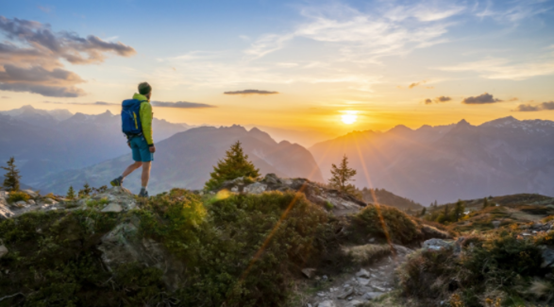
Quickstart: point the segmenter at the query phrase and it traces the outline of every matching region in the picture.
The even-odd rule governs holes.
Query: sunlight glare
[[[341,117],[343,123],[348,125],[352,124],[357,121],[357,116],[356,114],[352,112],[348,112],[347,114],[343,114]]]

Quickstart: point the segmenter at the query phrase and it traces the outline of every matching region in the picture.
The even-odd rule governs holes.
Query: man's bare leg
[[[149,181],[151,166],[151,162],[142,162],[142,168],[143,166],[141,179],[142,181],[142,188],[146,189],[147,186]]]
[[[124,178],[126,177],[134,171],[139,168],[143,165],[143,162],[137,161],[136,162],[127,167],[127,169],[123,172],[122,177]],[[149,161],[148,163],[150,163]]]

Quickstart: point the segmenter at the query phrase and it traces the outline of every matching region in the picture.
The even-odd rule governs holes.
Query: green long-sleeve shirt
[[[143,136],[144,136],[149,146],[154,146],[152,125],[153,117],[152,107],[147,97],[141,94],[135,93],[132,99],[136,99],[140,101],[142,100],[139,113],[143,132]]]

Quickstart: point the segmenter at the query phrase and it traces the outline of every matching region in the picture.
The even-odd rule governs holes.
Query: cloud
[[[43,24],[39,22],[15,18],[10,19],[0,15],[0,32],[7,40],[0,42],[0,87],[5,90],[36,93],[44,96],[59,97],[73,97],[85,95],[84,91],[74,87],[75,84],[84,82],[80,76],[64,69],[61,59],[73,64],[83,64],[103,63],[109,53],[125,57],[133,56],[137,52],[131,47],[118,42],[105,41],[93,35],[82,37],[75,33],[66,31],[54,32],[48,24]]]
[[[464,104],[488,104],[493,103],[502,102],[502,100],[494,98],[492,94],[485,93],[478,96],[465,98],[462,102]]]
[[[393,5],[388,7],[384,2],[385,7],[366,12],[360,11],[344,4],[336,3],[332,5],[321,5],[303,8],[300,14],[308,20],[289,32],[278,34],[272,33],[262,35],[244,52],[254,58],[259,58],[283,48],[296,38],[302,38],[326,44],[327,48],[333,46],[339,49],[343,60],[370,63],[376,63],[378,58],[393,55],[404,55],[415,49],[431,46],[446,41],[442,38],[452,24],[443,20],[462,12],[466,8],[453,4],[447,3],[430,5],[423,3],[412,5]]]
[[[52,12],[52,8],[47,6],[39,6],[41,5],[37,6],[38,9],[45,13],[50,13]]]
[[[181,101],[175,102],[165,102],[153,101],[150,103],[154,106],[159,107],[179,108],[183,108],[187,109],[192,108],[212,108],[217,107],[212,105],[201,103],[197,103]]]
[[[424,79],[423,81],[412,83],[407,87],[410,89],[411,89],[420,85],[427,83],[426,79],[425,81]]]
[[[0,98],[5,99],[10,99],[10,97],[8,96],[3,96]]]
[[[478,72],[482,78],[490,79],[509,80],[523,80],[538,76],[550,75],[554,74],[554,55],[550,52],[535,55],[533,60],[521,63],[515,63],[511,60],[502,58],[489,58],[473,62],[460,63],[460,64],[452,66],[438,67],[439,70],[457,72]]]
[[[49,86],[43,85],[23,83],[0,83],[0,90],[8,91],[21,92],[27,92],[34,93],[49,97],[77,97],[85,95],[84,91],[78,88],[72,87]]]
[[[180,101],[176,102],[166,102],[152,101],[151,104],[156,107],[179,108],[191,109],[192,108],[212,108],[217,107],[212,105],[200,103],[196,103]],[[58,102],[44,101],[44,103],[58,104],[77,105],[103,106],[120,106],[122,103],[112,103],[99,101],[95,102],[84,103],[74,102]]]
[[[447,96],[440,96],[433,99],[427,99],[423,102],[426,104],[432,104],[433,102],[438,103],[442,103],[447,102],[452,100],[452,98]]]
[[[279,94],[279,92],[274,91],[258,90],[250,89],[246,89],[248,90],[236,91],[228,91],[223,93],[226,95],[264,95]]]
[[[512,111],[521,112],[529,112],[547,110],[554,110],[554,101],[549,101],[551,102],[544,102],[540,104],[536,105],[526,104],[521,104],[514,110]]]

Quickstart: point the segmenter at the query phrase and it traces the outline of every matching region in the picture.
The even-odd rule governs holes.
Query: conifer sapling
[[[8,167],[0,167],[5,170],[7,171],[4,175],[5,178],[3,183],[3,187],[9,191],[19,191],[20,187],[20,183],[19,181],[21,177],[19,174],[19,170],[16,168],[15,161],[14,157],[11,157],[8,161],[7,163]]]
[[[211,179],[205,184],[205,190],[213,190],[219,187],[223,182],[241,177],[255,179],[260,176],[259,170],[254,166],[252,162],[248,161],[248,155],[244,154],[240,141],[238,141],[232,145],[230,149],[226,151],[226,156],[224,160],[218,161],[217,166],[214,166],[214,170],[210,175]]]

